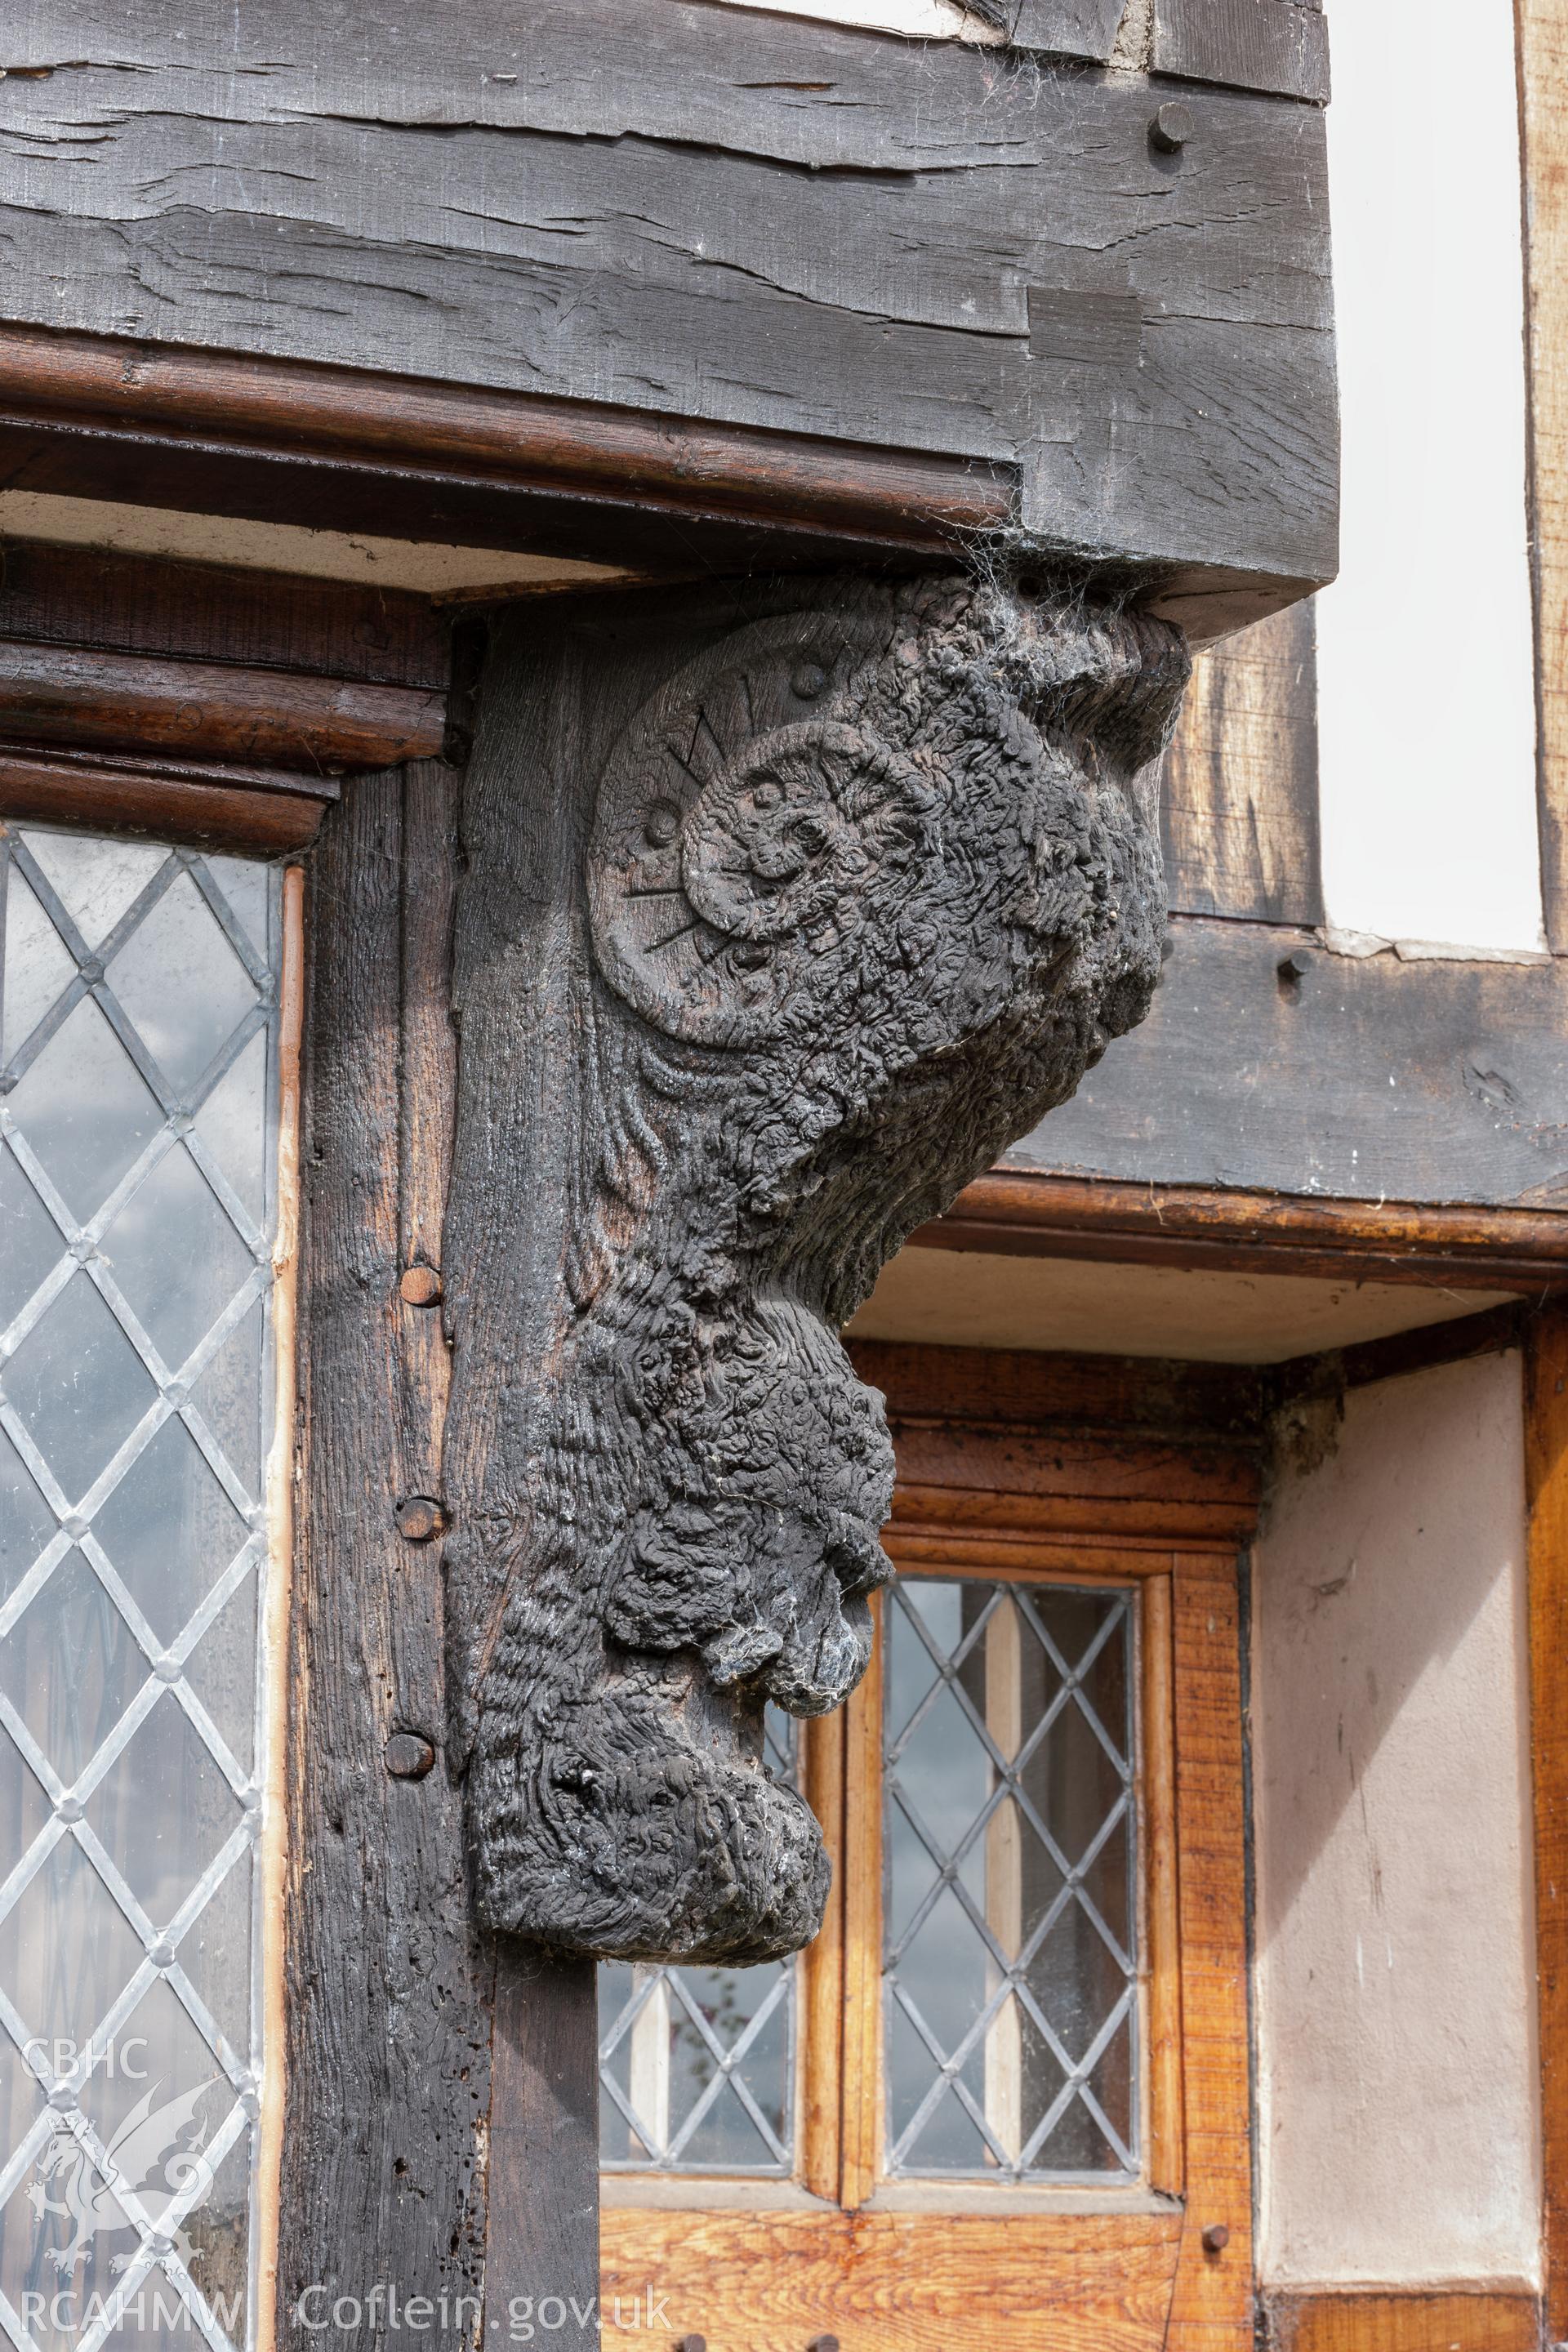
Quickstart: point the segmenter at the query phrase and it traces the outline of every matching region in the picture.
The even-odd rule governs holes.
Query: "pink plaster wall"
[[[1540,2176],[1529,1821],[1523,1468],[1520,1358],[1513,1354],[1416,1374],[1352,1393],[1334,1451],[1312,1471],[1283,1480],[1266,1517],[1254,1567],[1261,2269],[1267,2285],[1535,2282],[1539,2268]]]

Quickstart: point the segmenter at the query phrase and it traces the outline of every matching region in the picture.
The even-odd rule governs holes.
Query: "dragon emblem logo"
[[[185,2204],[179,2226],[169,2232],[181,2262],[188,2266],[200,2255],[185,2235],[184,2224],[213,2193],[213,2172],[205,2154],[210,2128],[205,2102],[219,2078],[216,2073],[192,2090],[182,2091],[156,2105],[163,2084],[155,2081],[125,2116],[108,2145],[109,2168],[101,2174],[64,2118],[38,2159],[36,2176],[25,2193],[40,2225],[51,2218],[61,2226],[66,2242],[48,2250],[46,2257],[58,2274],[75,2276],[99,2237],[123,2233],[133,2226],[119,2192],[127,2191],[156,2224],[174,2201]],[[121,2271],[133,2256],[131,2251],[112,2258],[111,2270]]]

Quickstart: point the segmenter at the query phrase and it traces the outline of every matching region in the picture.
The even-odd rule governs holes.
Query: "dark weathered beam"
[[[1321,103],[1331,95],[1328,25],[1318,0],[1154,0],[1152,64],[1156,71],[1213,83],[1224,83]]]
[[[409,1495],[439,1493],[446,1357],[437,1314],[404,1297],[401,1279],[411,1265],[434,1263],[450,1139],[451,1043],[447,1006],[454,777],[428,761],[397,777],[357,780],[331,815],[312,868],[301,1246],[300,1481],[291,1620],[286,2090],[279,2288],[279,2339],[369,2347],[408,2340],[387,2299],[429,2298],[439,2313],[420,2340],[447,2352],[477,2341],[484,2259],[483,2120],[489,2112],[492,1958],[470,1917],[458,1788],[445,1741],[443,1591],[438,1543],[408,1541],[395,1514]],[[354,2318],[331,2318],[340,2295]]]
[[[0,323],[0,457],[8,487],[426,540],[589,556],[622,565],[703,570],[765,562],[843,561],[846,542],[890,554],[942,553],[958,535],[1004,527],[1016,512],[1016,467],[816,436],[249,354],[193,350]]]
[[[486,2337],[492,2332],[519,2339],[542,2303],[558,2302],[568,2307],[572,2352],[596,2352],[601,2338],[595,2311],[599,2292],[599,2117],[597,1969],[593,1960],[556,1956],[505,1937],[499,1941],[487,2166],[488,2224],[485,2276]]]
[[[1126,0],[984,0],[983,13],[1006,33],[1013,46],[1049,54],[1105,63],[1110,58],[1125,11]]]
[[[1156,1185],[1207,1186],[1369,1200],[1568,1206],[1568,961],[1405,961],[1390,951],[1363,959],[1329,953],[1310,931],[1269,925],[1179,919],[1172,926],[1173,950],[1147,1022],[1116,1045],[1049,1124],[1009,1154],[1009,1165]]]
[[[282,574],[253,568],[7,538],[0,574],[0,637],[98,651],[288,671],[445,692],[450,664],[450,624],[429,596],[372,583]],[[17,389],[16,345],[0,327],[0,399]],[[114,371],[114,358],[98,346],[106,374]],[[122,384],[126,353],[118,355]]]
[[[184,341],[1018,467],[1021,525],[1051,546],[1153,565],[1206,564],[1230,575],[1323,579],[1333,570],[1334,428],[1321,121],[1312,108],[1194,88],[1192,137],[1174,153],[1151,142],[1152,88],[1135,76],[1066,67],[1047,77],[1002,51],[905,42],[702,4],[628,10],[608,0],[527,18],[466,15],[460,43],[439,11],[204,2],[174,26],[163,10],[26,0],[6,53],[37,78],[8,80],[0,142],[0,203],[10,316],[59,328]],[[1112,354],[1081,331],[1109,302],[1127,322]]]

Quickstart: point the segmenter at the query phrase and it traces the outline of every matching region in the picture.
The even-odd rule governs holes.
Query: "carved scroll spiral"
[[[816,1822],[761,1761],[763,1704],[809,1717],[837,1706],[864,1670],[893,1469],[879,1397],[858,1384],[836,1336],[900,1241],[1075,1087],[1110,1039],[1142,1016],[1158,971],[1164,898],[1151,773],[1188,671],[1182,640],[1163,624],[1064,596],[1032,602],[950,579],[896,589],[837,583],[777,591],[768,615],[719,636],[654,688],[607,750],[552,929],[539,928],[529,986],[561,1014],[531,1085],[569,1059],[574,1108],[548,1311],[535,1307],[541,1378],[495,1430],[483,1504],[451,1546],[460,1723],[480,1906],[491,1925],[600,1957],[756,1961],[798,1948],[818,1926],[827,1878]],[[458,1410],[497,1335],[458,1328]],[[476,962],[462,1053],[485,1052],[484,989]]]

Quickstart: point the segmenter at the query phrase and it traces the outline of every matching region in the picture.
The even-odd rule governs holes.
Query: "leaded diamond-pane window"
[[[901,1580],[889,1597],[883,1710],[884,1990],[887,2174],[1027,2181],[1131,2179],[1138,2171],[1132,1602],[1125,1591],[922,1577]]]
[[[794,2168],[795,2042],[797,1966],[790,1962],[748,1968],[605,1966],[599,1970],[601,2157],[605,2168],[615,2171],[789,2176]],[[766,1767],[782,1781],[794,1779],[798,1727],[771,1706],[763,1721]]]
[[[0,826],[0,2327],[20,2352],[189,2338],[226,2352],[247,2337],[252,2149],[261,2067],[255,1894],[261,1812],[260,1656],[273,1206],[279,895],[275,872],[258,861]]]

